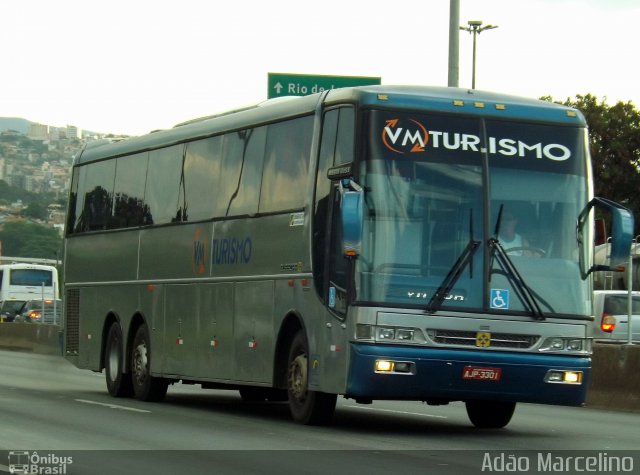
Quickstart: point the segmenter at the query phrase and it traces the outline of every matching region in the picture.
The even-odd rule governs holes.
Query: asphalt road
[[[571,457],[578,456],[598,457],[596,468],[611,468],[612,462],[632,463],[634,472],[640,472],[640,414],[591,409],[519,404],[510,425],[500,430],[480,430],[471,426],[462,403],[433,407],[417,402],[375,402],[371,405],[358,405],[351,400],[339,399],[333,425],[326,427],[307,427],[291,423],[286,403],[243,403],[236,391],[201,390],[199,386],[171,385],[164,403],[143,403],[133,399],[114,399],[107,395],[103,375],[77,369],[62,358],[0,350],[0,474],[29,466],[38,473],[95,474],[119,473],[162,474],[194,473],[237,474],[355,474],[359,473],[376,474],[461,474],[482,473],[512,466],[528,473],[579,473],[581,468]]]

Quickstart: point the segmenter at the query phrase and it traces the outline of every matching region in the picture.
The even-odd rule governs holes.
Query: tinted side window
[[[80,181],[76,206],[76,214],[78,217],[76,221],[75,232],[79,232],[106,229],[110,218],[112,209],[113,191],[116,160],[109,160],[91,164],[83,167],[80,171]],[[77,210],[82,210],[79,214]]]
[[[232,197],[227,215],[234,215],[253,214],[257,213],[260,194],[265,147],[266,135],[266,127],[260,127],[247,130],[241,133],[243,145],[243,157],[241,167],[241,176],[236,189]]]
[[[78,207],[78,184],[81,173],[86,167],[74,168],[72,173],[71,190],[67,209],[66,226],[65,226],[67,234],[72,234],[76,231],[77,219],[80,215],[82,209]]]
[[[334,165],[338,165],[352,162],[354,158],[354,140],[355,136],[354,131],[354,126],[355,120],[353,108],[341,108],[339,118],[337,143],[335,152]]]
[[[307,174],[313,128],[313,117],[311,116],[269,125],[268,130],[264,169],[264,173],[260,198],[260,212],[271,212],[303,207],[306,194]]]
[[[182,219],[182,209],[179,209],[179,193],[183,160],[184,145],[177,145],[150,152],[145,195],[145,201],[149,208],[149,224],[163,224]]]
[[[329,207],[329,195],[331,182],[327,176],[328,169],[333,165],[335,151],[337,130],[339,114],[339,108],[324,113],[318,169],[316,179],[315,202],[315,210],[313,224],[313,259],[314,281],[318,293],[324,300],[325,274],[325,259],[327,254],[326,243],[327,225],[328,221],[327,214]]]
[[[347,293],[347,278],[349,269],[348,262],[342,255],[343,232],[341,224],[340,213],[339,194],[334,190],[330,226],[332,234],[330,244],[330,261],[329,284],[336,289],[336,302],[334,310],[340,313],[346,313]],[[354,158],[354,108],[341,108],[340,111],[334,160],[334,166],[352,162]]]
[[[354,110],[350,107],[345,107],[328,111],[324,115],[318,169],[316,179],[315,202],[315,209],[313,225],[313,250],[314,280],[318,292],[324,300],[326,298],[325,293],[326,256],[329,254],[328,243],[330,200],[331,181],[327,176],[327,172],[332,166],[351,162],[353,158],[354,124]],[[334,247],[340,244],[339,238],[334,238]],[[339,253],[340,259],[344,260],[340,251]],[[338,227],[337,222],[333,226]]]
[[[214,203],[218,202],[217,189],[217,177],[219,176],[222,159],[222,148],[223,138],[220,136],[188,143],[184,165],[183,195],[185,201],[184,208],[186,212],[183,216],[183,221],[196,221],[211,218],[214,212]]]
[[[140,226],[145,224],[149,224],[149,210],[144,201],[144,194],[147,170],[148,153],[142,153],[131,156],[117,158],[114,191],[114,196],[113,215],[108,228],[122,228]]]
[[[240,183],[240,176],[242,168],[242,161],[244,153],[245,131],[240,131],[226,134],[223,140],[223,155],[220,170],[220,177],[222,177],[218,183],[218,189],[216,194],[218,199],[214,204],[214,217],[220,217],[227,216],[232,200],[237,194]]]

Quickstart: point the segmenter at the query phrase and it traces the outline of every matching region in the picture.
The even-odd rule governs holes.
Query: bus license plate
[[[465,366],[463,370],[462,379],[471,380],[498,381],[501,379],[502,369],[500,368],[474,367],[476,366]]]

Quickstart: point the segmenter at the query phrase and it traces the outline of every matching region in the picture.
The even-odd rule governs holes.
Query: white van
[[[594,338],[596,342],[601,342],[624,343],[628,341],[628,296],[629,292],[625,290],[596,290],[594,293],[594,313],[595,317],[594,326]],[[640,292],[632,292],[632,339],[633,343],[640,344]]]

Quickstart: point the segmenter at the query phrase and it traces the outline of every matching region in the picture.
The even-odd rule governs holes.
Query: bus
[[[366,86],[328,90],[309,96],[273,100],[122,141],[85,149],[74,161],[64,248],[65,354],[77,367],[104,373],[109,394],[154,402],[163,399],[170,383],[200,384],[203,388],[238,390],[243,401],[287,401],[293,421],[304,424],[329,424],[339,395],[367,405],[375,400],[417,400],[436,406],[463,400],[472,425],[497,429],[509,423],[517,402],[578,406],[584,403],[591,368],[592,274],[606,266],[593,266],[594,208],[607,215],[612,231],[611,269],[627,261],[634,222],[629,210],[604,198],[594,198],[585,120],[579,111],[552,103],[472,90],[411,86]],[[521,245],[511,249],[501,236],[516,216]]]
[[[0,264],[0,321],[12,321],[15,315],[28,300],[50,300],[59,298],[58,272],[56,266],[26,263],[13,263],[9,264]]]

